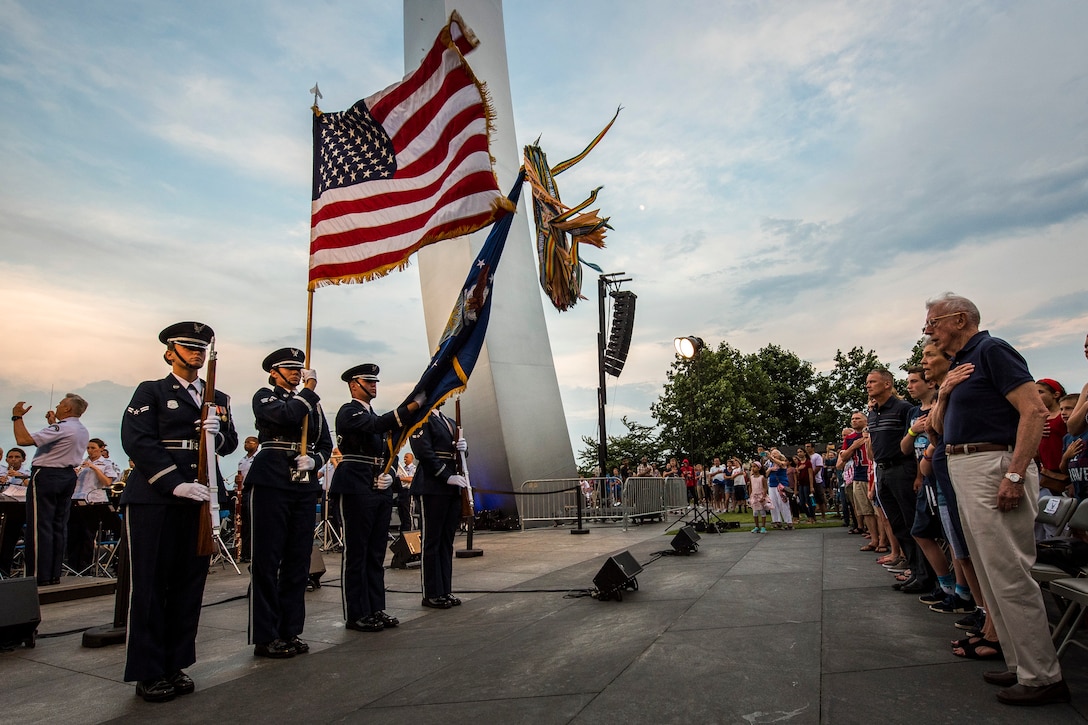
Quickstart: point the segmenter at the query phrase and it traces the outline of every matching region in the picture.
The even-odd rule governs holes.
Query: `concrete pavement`
[[[245,642],[247,577],[219,568],[209,576],[198,642],[198,662],[189,669],[198,691],[166,704],[147,704],[135,697],[133,684],[122,683],[124,648],[82,649],[78,633],[40,638],[37,647],[0,654],[0,716],[10,723],[134,721],[420,722],[635,723],[1080,723],[1088,709],[1088,655],[1074,647],[1063,661],[1074,704],[1023,710],[1000,705],[980,674],[1001,664],[953,658],[947,642],[961,635],[952,625],[957,616],[935,614],[913,597],[891,590],[891,577],[841,528],[704,535],[695,555],[654,557],[672,540],[660,523],[626,530],[599,526],[586,536],[572,536],[567,528],[477,533],[476,542],[484,557],[454,560],[454,586],[465,605],[445,611],[421,609],[417,569],[387,571],[389,612],[401,619],[401,627],[376,634],[345,630],[341,616],[338,555],[326,555],[326,585],[308,596],[307,639],[312,653],[279,662],[255,658]],[[627,549],[646,567],[638,577],[639,590],[605,603],[582,595],[609,555]],[[112,620],[112,597],[43,605],[42,636],[104,624]]]

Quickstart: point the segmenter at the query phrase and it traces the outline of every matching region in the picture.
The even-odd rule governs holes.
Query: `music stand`
[[[224,561],[230,564],[235,570],[237,574],[241,575],[241,571],[231,554],[227,546],[221,537],[219,529],[216,529],[213,533],[213,538],[216,544],[217,551],[210,561],[210,565],[217,563],[224,567]]]
[[[329,496],[327,490],[322,490],[321,516],[315,528],[314,537],[319,543],[319,547],[321,551],[326,552],[330,550],[335,546],[343,547],[343,541],[341,536],[335,525],[328,518]]]

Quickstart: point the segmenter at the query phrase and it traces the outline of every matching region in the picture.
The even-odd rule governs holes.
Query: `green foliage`
[[[852,410],[865,409],[867,400],[864,382],[869,370],[886,367],[872,350],[855,347],[846,352],[836,351],[834,368],[825,374],[817,373],[811,364],[778,345],[769,345],[746,356],[723,341],[716,349],[705,349],[692,359],[674,358],[659,399],[649,407],[661,431],[624,419],[628,434],[609,438],[609,469],[626,457],[634,464],[643,456],[659,461],[670,455],[707,463],[715,456],[752,455],[758,445],[796,444],[814,440],[819,445],[838,440]],[[597,441],[584,436],[585,447],[579,454],[579,464],[588,471],[596,465]]]
[[[644,455],[650,460],[657,460],[661,454],[661,445],[653,426],[642,425],[624,416],[621,420],[622,425],[627,429],[627,433],[620,436],[608,436],[607,442],[609,458],[607,464],[608,471],[615,467],[619,467],[625,458],[632,462],[632,471]],[[578,455],[579,469],[586,472],[592,472],[598,464],[598,440],[583,435],[582,440],[586,447],[581,450]]]

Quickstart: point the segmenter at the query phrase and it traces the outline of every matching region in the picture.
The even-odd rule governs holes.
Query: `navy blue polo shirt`
[[[911,412],[915,407],[908,402],[893,395],[886,402],[869,412],[868,424],[874,460],[878,463],[884,464],[902,462],[914,459],[901,453],[900,442],[907,431],[911,418]]]
[[[944,420],[944,440],[947,445],[974,443],[988,443],[1014,446],[1019,420],[1019,413],[1006,397],[1008,393],[1025,383],[1034,383],[1025,359],[1004,340],[991,337],[987,331],[980,331],[953,357],[952,368],[969,362],[976,367],[969,377],[954,388],[949,395]]]

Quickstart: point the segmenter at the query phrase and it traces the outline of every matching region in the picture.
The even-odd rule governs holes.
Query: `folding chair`
[[[1076,499],[1059,496],[1047,496],[1040,500],[1036,522],[1053,526],[1059,531],[1063,531],[1067,527],[1082,530],[1088,529],[1088,509],[1083,501],[1078,505]],[[1070,573],[1054,565],[1036,562],[1031,571],[1032,578],[1040,584],[1070,577]]]
[[[1088,607],[1088,567],[1082,567],[1075,577],[1058,567],[1037,563],[1032,568],[1032,577],[1040,582],[1045,591],[1049,591],[1058,601],[1063,610],[1063,615],[1053,631],[1053,638],[1056,644],[1061,639],[1057,652],[1060,658],[1070,645],[1076,645],[1088,650],[1088,646],[1074,639],[1083,623]],[[1088,499],[1078,505],[1075,512],[1066,525],[1075,530],[1084,531],[1088,530]],[[1055,576],[1054,571],[1061,572],[1062,576]],[[1062,631],[1068,630],[1062,639]]]

